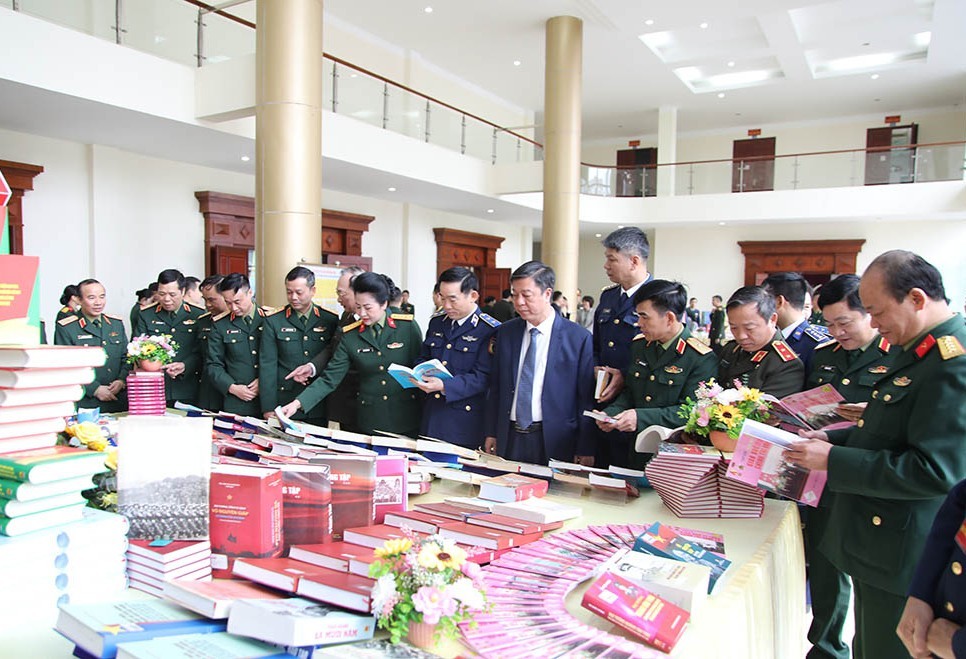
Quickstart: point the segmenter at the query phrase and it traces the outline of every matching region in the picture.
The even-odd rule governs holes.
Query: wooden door
[[[915,168],[916,148],[889,148],[897,146],[912,145],[917,144],[917,123],[901,126],[891,126],[867,129],[865,185],[877,185],[915,182]]]
[[[225,275],[233,273],[241,273],[252,278],[252,273],[249,272],[249,249],[241,247],[221,246],[215,246],[211,248],[212,252],[210,262],[215,265],[215,272]]]
[[[479,280],[480,286],[480,306],[487,297],[492,296],[501,300],[503,290],[509,288],[511,269],[507,268],[491,268],[482,267],[473,269]]]
[[[776,144],[776,137],[738,140],[733,141],[733,171],[732,192],[769,191],[774,190],[774,160]]]
[[[657,148],[651,148],[618,150],[617,155],[617,196],[624,197],[656,196],[656,178]]]

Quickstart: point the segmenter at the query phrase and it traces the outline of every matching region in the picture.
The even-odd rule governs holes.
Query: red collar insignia
[[[687,342],[683,339],[679,338],[676,347],[676,351],[679,355],[684,353],[686,348]]]
[[[394,320],[391,316],[387,316],[386,323],[388,327],[395,329],[396,325]]]
[[[751,359],[752,362],[759,363],[767,356],[768,352],[764,350],[759,350]]]
[[[288,318],[289,318],[292,312],[292,308],[290,306],[286,308],[285,317]]]
[[[888,340],[883,337],[880,337],[880,341],[878,343],[878,349],[884,353],[888,353],[891,348],[891,345]]]
[[[917,357],[921,360],[936,344],[936,340],[931,333],[926,335],[926,336],[914,350]]]

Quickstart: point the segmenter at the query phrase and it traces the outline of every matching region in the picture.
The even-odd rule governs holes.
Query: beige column
[[[581,129],[582,50],[582,21],[575,17],[561,16],[548,19],[546,26],[546,37],[544,165],[542,237],[542,260],[556,270],[557,289],[563,291],[571,304],[571,308],[577,308],[576,291],[578,287],[578,260]]]
[[[301,260],[318,264],[321,254],[321,117],[323,73],[322,56],[323,0],[257,0],[256,65],[256,287],[260,304],[279,307],[285,304],[284,275]]]

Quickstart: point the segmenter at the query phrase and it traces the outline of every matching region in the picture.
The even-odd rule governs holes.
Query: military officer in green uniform
[[[84,396],[78,403],[79,408],[97,408],[106,413],[121,412],[127,410],[127,399],[124,393],[125,379],[131,367],[126,363],[127,338],[122,319],[102,313],[107,302],[105,288],[96,279],[86,279],[78,284],[78,294],[80,298],[80,311],[76,314],[67,315],[57,322],[54,339],[54,344],[76,346],[100,346],[106,353],[106,363],[95,370],[94,381],[84,386]]]
[[[247,276],[240,273],[233,273],[226,276],[217,287],[224,298],[229,311],[214,318],[213,327],[208,337],[206,368],[208,378],[216,390],[224,397],[223,408],[227,412],[248,416],[257,416],[261,414],[259,367],[259,349],[265,312],[255,305],[253,293]]]
[[[314,273],[306,267],[297,266],[286,275],[285,286],[288,305],[267,315],[264,322],[259,356],[261,413],[267,417],[279,405],[288,405],[306,387],[293,379],[285,379],[287,375],[300,365],[310,361],[329,346],[337,332],[338,315],[313,303],[316,290]],[[309,410],[307,414],[300,411],[295,419],[322,426],[327,424],[323,404]]]
[[[874,383],[868,407],[853,429],[802,432],[808,439],[797,443],[784,454],[789,461],[811,469],[827,470],[826,490],[834,494],[830,516],[820,549],[835,566],[851,577],[855,593],[855,634],[852,657],[863,659],[899,658],[908,654],[896,633],[918,558],[924,549],[933,520],[951,487],[966,477],[966,328],[962,318],[949,309],[941,275],[935,267],[911,252],[896,249],[876,257],[861,278],[860,297],[881,336],[901,347],[889,371]]]
[[[681,424],[677,412],[686,397],[692,396],[700,383],[715,377],[717,372],[717,358],[709,347],[694,337],[682,322],[686,312],[687,291],[682,283],[653,279],[639,287],[632,299],[638,319],[639,334],[632,339],[630,361],[624,372],[624,389],[604,412],[616,422],[597,421],[598,427],[605,432],[618,431],[638,433],[650,425],[677,426]],[[635,451],[632,444],[628,461],[630,468],[643,468],[646,456]]]
[[[59,300],[62,306],[58,311],[55,318],[55,323],[66,317],[78,314],[80,306],[79,293],[78,285],[70,284],[65,287]]]
[[[202,361],[201,378],[197,402],[198,406],[204,409],[214,411],[221,411],[224,400],[222,394],[216,389],[208,376],[206,367],[208,344],[208,339],[214,326],[214,318],[223,314],[228,311],[225,299],[219,291],[218,286],[224,278],[222,275],[216,274],[205,278],[199,285],[199,290],[204,301],[206,312],[198,318],[197,331],[202,345],[201,349]]]
[[[168,269],[159,273],[157,295],[159,302],[143,306],[138,315],[134,335],[170,335],[179,347],[172,362],[164,366],[165,374],[166,401],[170,407],[176,401],[192,404],[197,402],[201,365],[201,342],[197,328],[198,318],[205,313],[202,309],[184,302],[185,281],[181,271]]]
[[[311,383],[295,400],[284,407],[283,411],[289,416],[300,409],[312,409],[335,389],[351,366],[355,366],[360,376],[357,423],[360,430],[366,433],[383,430],[415,437],[420,427],[420,393],[416,388],[404,389],[386,371],[392,363],[412,367],[419,358],[422,340],[421,331],[410,315],[387,313],[389,301],[394,297],[395,288],[390,279],[381,274],[366,272],[354,277],[352,284],[359,320],[343,328],[343,336],[321,376]]]
[[[859,293],[859,276],[844,273],[823,286],[818,301],[822,309],[826,326],[834,338],[815,347],[806,382],[806,390],[830,383],[849,404],[841,413],[851,419],[870,400],[875,383],[887,375],[900,348],[894,347],[872,327],[870,316],[862,304]],[[812,606],[812,622],[807,636],[812,646],[807,655],[808,659],[848,659],[850,652],[842,637],[851,591],[850,579],[832,564],[818,548],[828,522],[834,494],[826,490],[819,503],[819,507],[805,510],[804,537]]]
[[[730,297],[726,307],[729,324],[735,339],[721,348],[718,381],[723,387],[733,387],[736,379],[743,385],[758,389],[778,398],[801,391],[804,380],[804,366],[776,329],[777,317],[774,298],[765,290],[756,286],[747,286],[739,289]]]

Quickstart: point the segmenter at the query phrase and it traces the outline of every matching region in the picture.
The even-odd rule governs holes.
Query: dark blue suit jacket
[[[593,409],[594,373],[593,349],[591,335],[586,329],[575,323],[555,314],[547,356],[546,372],[541,398],[543,417],[543,437],[546,457],[571,462],[575,455],[594,455],[594,424],[590,418],[583,416],[583,411]],[[498,454],[505,455],[509,424],[526,321],[518,317],[501,325],[496,333],[486,418],[486,436],[497,438]]]

